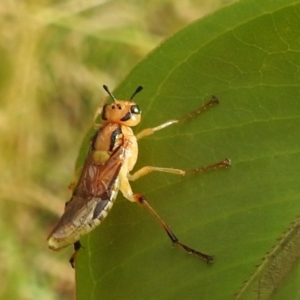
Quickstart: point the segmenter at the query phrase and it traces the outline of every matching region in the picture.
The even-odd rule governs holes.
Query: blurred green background
[[[217,9],[230,1],[214,0],[112,1],[98,0],[76,1],[31,1],[5,1],[0,4],[0,91],[1,95],[0,126],[1,156],[0,160],[1,176],[0,187],[1,207],[0,228],[1,242],[0,299],[72,299],[74,295],[74,273],[67,261],[72,249],[58,253],[48,250],[46,240],[48,234],[62,212],[64,203],[70,197],[70,191],[66,188],[72,179],[75,162],[83,137],[92,124],[93,113],[104,93],[101,87],[105,83],[113,90],[125,77],[128,72],[154,48],[161,42],[187,24]]]

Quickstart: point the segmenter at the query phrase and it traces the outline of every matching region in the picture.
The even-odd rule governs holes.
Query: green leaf
[[[193,119],[174,125],[139,141],[139,159],[135,169],[148,165],[189,169],[217,162],[228,156],[232,161],[232,168],[183,177],[160,173],[153,173],[132,183],[133,191],[144,194],[153,206],[182,242],[201,251],[215,256],[215,263],[210,265],[176,247],[172,249],[167,236],[144,207],[129,202],[120,195],[113,209],[104,223],[82,240],[84,248],[79,254],[76,266],[77,299],[232,299],[239,290],[241,299],[266,299],[280,290],[285,277],[292,274],[299,279],[299,274],[292,267],[298,260],[298,251],[292,237],[291,247],[284,251],[281,246],[286,236],[281,241],[277,240],[291,225],[300,211],[300,191],[298,174],[300,165],[300,100],[300,29],[299,25],[300,5],[297,1],[263,1],[247,0],[227,7],[187,27],[169,39],[137,66],[114,93],[118,99],[127,99],[138,85],[143,85],[145,90],[134,98],[143,110],[142,123],[135,131],[160,124],[170,119],[178,118],[202,105],[214,93],[220,100],[220,104]],[[281,258],[289,258],[291,252],[296,253],[287,263],[278,264],[276,271],[283,274],[282,279],[273,283],[269,280],[263,289],[259,284],[261,278],[272,271],[270,259],[262,260],[275,246]],[[296,299],[295,284],[284,285],[287,299]],[[251,274],[255,274],[257,281],[251,281]],[[251,284],[245,285],[245,280]]]

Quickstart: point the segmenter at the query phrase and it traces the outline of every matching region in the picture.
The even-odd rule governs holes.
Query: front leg
[[[201,113],[213,105],[219,103],[219,101],[216,96],[212,96],[212,98],[208,102],[197,109],[187,114],[180,118],[175,120],[171,120],[164,123],[158,126],[151,128],[147,128],[138,133],[136,136],[138,140],[144,137],[152,134],[155,132],[165,128],[172,125],[193,117]]]
[[[171,125],[175,124],[179,122],[179,120],[170,120],[158,126],[151,128],[147,128],[143,130],[136,135],[137,140],[138,140],[144,137],[152,134],[156,131],[158,131],[167,127]]]

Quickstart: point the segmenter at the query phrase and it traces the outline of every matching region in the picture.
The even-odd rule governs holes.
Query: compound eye
[[[140,114],[140,109],[138,105],[132,105],[130,109],[131,113],[134,114]]]

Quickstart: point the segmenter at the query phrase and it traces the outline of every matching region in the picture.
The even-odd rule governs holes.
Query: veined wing
[[[106,217],[109,210],[110,210],[117,195],[119,187],[118,175],[125,159],[126,148],[123,144],[115,150],[107,161],[103,163],[98,163],[93,160],[93,151],[91,148],[82,171],[81,176],[70,200],[66,203],[65,211],[56,227],[53,230],[48,239],[49,247],[55,250],[68,246],[78,240],[82,236],[88,233],[95,227],[100,224],[102,220]]]

